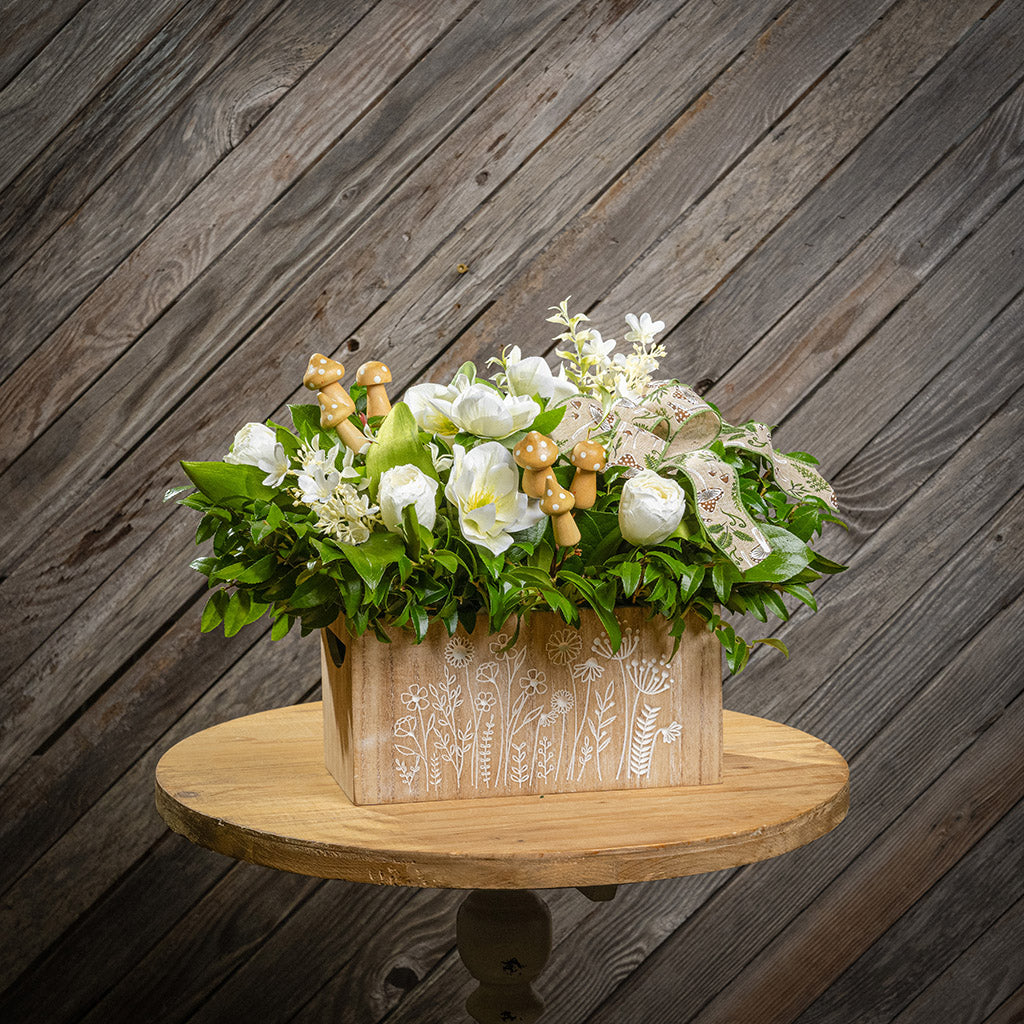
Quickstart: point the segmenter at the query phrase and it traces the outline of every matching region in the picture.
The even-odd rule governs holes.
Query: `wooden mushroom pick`
[[[558,446],[552,439],[536,431],[530,431],[513,449],[514,461],[524,469],[523,480],[523,492],[530,498],[544,498],[549,478],[557,486],[551,467],[559,456]]]
[[[576,470],[570,488],[575,500],[575,508],[582,510],[592,508],[596,501],[596,473],[607,466],[607,454],[604,446],[597,442],[586,440],[578,443],[574,446],[570,459]]]
[[[362,431],[348,419],[355,411],[355,406],[350,396],[340,383],[345,371],[343,364],[316,352],[311,358],[303,379],[304,386],[318,392],[317,399],[321,409],[321,427],[335,429],[343,443],[357,454],[368,442]]]
[[[392,376],[388,367],[380,361],[370,361],[361,365],[357,372],[356,383],[366,387],[367,410],[367,417],[385,416],[391,411],[391,405],[387,395],[385,385],[392,381]]]
[[[554,539],[557,545],[563,547],[575,547],[580,541],[581,535],[571,513],[575,503],[572,492],[562,489],[552,473],[541,502],[541,511],[552,518],[552,524]]]

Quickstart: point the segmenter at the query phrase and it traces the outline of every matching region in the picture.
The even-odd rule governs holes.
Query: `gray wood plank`
[[[676,322],[721,281],[771,231],[870,133],[943,58],[948,50],[990,5],[983,1],[965,4],[924,4],[909,0],[896,4],[799,104],[705,197],[604,295],[594,312],[613,311],[616,316],[640,301],[667,322]]]
[[[5,38],[4,45],[0,51],[0,88],[5,87],[38,53],[88,0],[56,0],[41,4],[34,0],[6,0],[0,7],[0,21],[3,25]]]
[[[902,296],[977,225],[975,210],[988,211],[1002,196],[1020,161],[1021,132],[1019,86],[975,129],[980,116],[1020,74],[1022,18],[1004,5],[970,34],[823,184],[715,290],[713,300],[700,305],[666,338],[675,371],[684,379],[720,382],[714,392],[717,402],[738,422],[753,414],[776,419],[776,389],[791,390],[780,369],[829,358],[831,337],[856,339],[857,296],[868,307],[875,294]],[[845,261],[852,272],[846,286],[858,295],[838,293],[835,265]],[[814,331],[816,344],[801,342],[797,323],[804,332]],[[979,181],[970,196],[961,189],[966,181]],[[987,197],[983,209],[972,205],[982,192]],[[769,342],[747,351],[770,330]],[[816,302],[806,298],[810,282]]]
[[[122,76],[110,85],[47,146],[0,198],[0,318],[11,327],[4,344],[4,376],[13,371],[232,147],[238,144],[297,79],[355,22],[371,0],[346,5],[340,12],[308,0],[261,0],[240,6],[240,0],[225,0],[214,8],[190,4]]]
[[[983,1024],[1019,1024],[1020,1020],[1024,1019],[1024,985],[1023,985],[1002,1004],[985,1020]]]
[[[957,962],[893,1020],[893,1024],[924,1024],[937,1018],[954,1019],[960,1024],[976,1024],[999,1017],[1005,1008],[1005,1004],[1024,982],[1024,959],[1019,955],[1024,941],[1024,900],[1018,899],[985,935],[981,936]],[[1002,1016],[1005,1021],[1013,1021],[1013,1016]]]
[[[846,1024],[850,1006],[858,1005],[858,1024],[887,1024],[907,1006],[944,975],[957,976],[958,985],[977,995],[977,979],[954,963],[968,948],[984,937],[983,945],[992,948],[990,929],[1001,930],[999,921],[1008,906],[1024,898],[1024,855],[1019,841],[1024,829],[1024,804],[1017,804],[966,856],[838,978],[797,1020],[798,1024]],[[957,1014],[954,1020],[967,1022],[967,1017]],[[976,1022],[984,1019],[974,1010]],[[952,1017],[947,1003],[945,1017]]]
[[[5,140],[0,152],[0,190],[6,186],[64,124],[100,90],[117,75],[184,5],[184,0],[157,0],[127,7],[118,0],[92,0],[76,13],[47,45],[0,93],[0,134]]]
[[[495,294],[493,303],[460,335],[457,353],[441,360],[440,376],[454,371],[456,358],[477,358],[501,349],[508,323],[543,325],[550,303],[571,294],[577,308],[590,310],[621,274],[621,263],[611,255],[624,251],[628,263],[643,252],[722,178],[865,33],[891,3],[866,4],[795,2],[667,128],[656,144],[643,151],[614,188],[607,189],[582,211]]]
[[[163,220],[44,343],[37,346],[30,357],[0,388],[0,394],[17,394],[34,411],[33,422],[10,434],[5,464],[55,418],[161,314],[201,273],[251,225],[254,215],[272,203],[369,111],[406,72],[411,62],[434,46],[453,26],[472,1],[456,3],[434,0],[411,8],[394,0],[383,0],[326,55],[240,145],[227,154],[178,207]],[[48,398],[38,388],[40,360],[51,362],[58,354],[71,363]],[[379,52],[373,44],[382,35],[390,37],[392,45]],[[346,104],[330,102],[343,91]],[[367,121],[380,118],[380,108]]]

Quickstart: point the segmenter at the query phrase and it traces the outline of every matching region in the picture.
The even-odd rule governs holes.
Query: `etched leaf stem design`
[[[660,708],[645,703],[643,712],[636,717],[632,733],[629,766],[630,773],[641,778],[649,775],[654,744],[657,733],[655,725]]]

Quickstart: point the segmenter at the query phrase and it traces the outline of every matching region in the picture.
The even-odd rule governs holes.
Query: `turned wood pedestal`
[[[551,925],[547,907],[532,889],[576,887],[593,899],[610,899],[617,884],[703,873],[766,859],[796,848],[830,831],[844,818],[848,803],[848,768],[842,757],[824,742],[787,726],[728,711],[724,713],[724,766],[720,785],[354,807],[324,767],[320,703],[278,709],[233,720],[188,737],[163,755],[156,772],[156,806],[170,827],[192,841],[228,856],[298,873],[377,884],[471,889],[458,914],[457,933],[461,958],[481,986],[467,1001],[467,1010],[481,1024],[536,1021],[544,1009],[532,986],[551,950]]]

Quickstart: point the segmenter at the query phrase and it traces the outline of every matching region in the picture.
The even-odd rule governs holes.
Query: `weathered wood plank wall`
[[[567,1022],[996,1022],[1024,1021],[1024,781],[1021,640],[1024,630],[1024,0],[199,0],[0,2],[0,515],[3,531],[0,721],[1,1019],[26,1022],[457,1021],[470,983],[452,951],[456,894],[328,883],[228,861],[168,833],[152,808],[152,768],[168,745],[205,725],[252,710],[319,697],[315,646],[293,637],[273,646],[257,626],[230,641],[198,633],[203,587],[189,571],[191,516],[160,501],[181,457],[219,457],[240,423],[281,413],[311,351],[386,357],[402,387],[513,343],[546,345],[545,308],[569,294],[613,335],[623,312],[647,309],[669,323],[670,372],[705,389],[732,422],[753,416],[779,424],[779,446],[813,448],[835,484],[852,529],[831,537],[826,550],[854,568],[821,585],[822,613],[797,615],[782,631],[794,660],[763,651],[727,690],[728,706],[790,722],[832,741],[853,765],[853,810],[838,832],[780,860],[708,876],[625,887],[612,905],[590,905],[572,890],[551,892],[557,947],[542,985],[552,1020]]]

